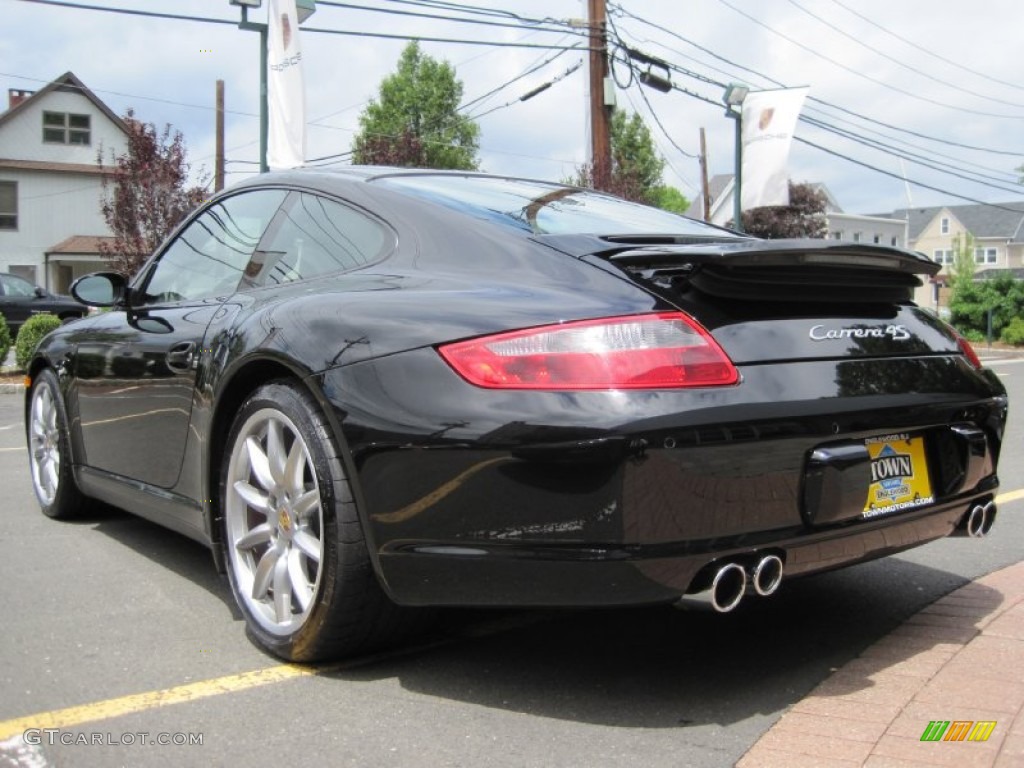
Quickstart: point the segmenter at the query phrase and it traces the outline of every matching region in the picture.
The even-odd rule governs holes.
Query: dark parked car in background
[[[19,276],[7,273],[0,273],[0,313],[5,319],[13,340],[16,336],[22,324],[35,314],[50,313],[64,320],[82,317],[87,313],[87,308],[69,296],[50,294],[46,290]]]
[[[1008,406],[1004,387],[948,325],[913,304],[913,289],[939,266],[921,255],[886,247],[825,240],[762,241],[591,191],[547,183],[474,174],[354,168],[266,174],[221,193],[185,221],[130,283],[114,273],[80,278],[71,291],[88,305],[111,308],[46,336],[32,362],[25,406],[33,486],[46,515],[71,518],[96,498],[160,523],[209,545],[258,643],[283,658],[306,661],[365,650],[393,639],[415,607],[697,605],[724,612],[773,593],[788,579],[885,556],[947,535],[984,536],[994,521],[997,464]]]

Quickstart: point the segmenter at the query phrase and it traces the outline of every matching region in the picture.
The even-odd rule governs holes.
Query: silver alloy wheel
[[[31,404],[29,438],[30,463],[33,483],[36,494],[45,507],[54,504],[59,488],[60,470],[60,434],[58,416],[58,407],[51,387],[45,383],[38,385],[33,395]]]
[[[320,582],[324,552],[322,503],[318,484],[308,449],[297,427],[285,414],[273,408],[264,408],[252,414],[241,427],[232,446],[226,485],[225,514],[228,556],[239,594],[251,614],[266,631],[283,637],[300,629],[312,609]]]

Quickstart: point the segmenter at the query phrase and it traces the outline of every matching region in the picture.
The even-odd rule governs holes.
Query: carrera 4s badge
[[[911,337],[910,332],[902,325],[888,325],[884,327],[855,327],[829,328],[824,325],[820,324],[812,327],[809,332],[810,339],[817,341],[840,339],[882,338],[889,337],[896,341],[906,340]]]

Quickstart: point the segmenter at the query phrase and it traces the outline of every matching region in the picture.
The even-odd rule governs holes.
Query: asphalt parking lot
[[[0,395],[0,572],[4,621],[0,644],[0,766],[231,765],[321,764],[343,766],[730,766],[789,707],[830,673],[923,606],[975,577],[1019,560],[1024,549],[1020,419],[1011,408],[1011,436],[1001,461],[1005,501],[993,535],[982,541],[951,538],[894,558],[789,583],[772,600],[751,600],[732,615],[686,613],[668,609],[560,612],[444,612],[422,643],[391,654],[318,668],[282,665],[249,642],[225,581],[215,573],[208,551],[196,543],[111,508],[69,525],[41,516],[28,480],[19,395]],[[1013,394],[1024,388],[1024,363],[997,368]]]

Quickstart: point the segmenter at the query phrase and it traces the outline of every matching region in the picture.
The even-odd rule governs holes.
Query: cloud
[[[706,130],[711,173],[732,171],[733,122],[723,116],[721,84],[734,79],[767,88],[773,82],[811,86],[811,96],[849,112],[810,102],[805,112],[838,128],[937,162],[954,164],[968,175],[985,174],[997,189],[944,174],[907,160],[906,175],[945,192],[911,185],[914,204],[958,203],[952,192],[991,202],[1024,198],[1011,170],[1024,162],[1024,61],[1019,54],[1019,7],[1015,0],[985,0],[941,10],[917,0],[897,3],[868,0],[796,0],[755,5],[737,0],[690,0],[683,10],[678,2],[619,0],[610,6],[615,27],[629,44],[692,71],[697,77],[673,72],[673,82],[713,103],[676,91],[666,95],[648,89],[645,95],[674,142],[689,154],[697,154],[700,127]],[[36,88],[71,69],[119,114],[131,105],[140,118],[162,125],[169,122],[185,134],[193,164],[212,170],[215,80],[226,80],[229,181],[254,170],[258,144],[258,34],[237,29],[238,9],[222,0],[93,0],[92,4],[220,18],[233,24],[219,25],[146,18],[23,3],[6,3],[0,79],[10,88]],[[587,156],[586,67],[535,98],[481,117],[483,166],[489,171],[561,179]],[[363,107],[395,65],[404,41],[306,33],[302,35],[307,84],[309,158],[347,151]],[[894,156],[802,123],[797,135],[898,176],[890,178],[804,145],[794,143],[790,171],[796,180],[824,181],[847,211],[876,212],[902,206],[906,201],[900,161]],[[554,43],[564,38],[529,26],[512,29],[321,6],[305,26],[426,37]],[[423,42],[424,51],[454,63],[468,99],[502,84],[553,53],[549,51]],[[620,106],[643,114],[670,164],[666,179],[693,198],[699,179],[697,160],[679,153],[652,120],[636,85],[617,96]],[[558,74],[584,54],[572,52],[494,95],[485,106],[501,106]],[[581,0],[521,0],[510,7],[524,17],[566,19],[585,15]],[[368,0],[367,5],[449,15],[453,12]],[[938,143],[926,137],[1018,153],[1001,155]],[[510,22],[509,17],[476,17],[477,21]],[[863,120],[880,120],[903,131]]]

